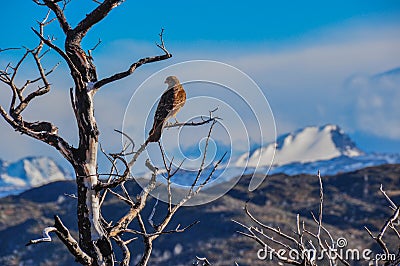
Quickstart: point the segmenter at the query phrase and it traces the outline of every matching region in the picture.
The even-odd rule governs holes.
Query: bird
[[[178,112],[184,105],[186,101],[186,93],[182,85],[179,80],[176,76],[168,76],[165,81],[168,86],[167,90],[163,93],[158,104],[154,117],[153,125],[148,138],[146,141],[146,144],[150,142],[157,142],[160,140],[162,131],[165,123],[170,117],[175,117]]]

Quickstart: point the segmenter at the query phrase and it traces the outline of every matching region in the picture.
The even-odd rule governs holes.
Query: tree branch
[[[80,248],[78,243],[72,236],[69,232],[69,230],[65,227],[60,218],[57,215],[54,217],[55,221],[54,227],[57,229],[56,234],[68,249],[71,253],[75,257],[77,261],[84,265],[92,265],[93,259],[89,256]]]
[[[71,27],[67,21],[63,11],[57,3],[59,1],[47,0],[43,0],[46,6],[50,8],[54,13],[64,33],[67,34],[71,29]],[[41,3],[37,0],[33,0],[38,4],[40,4]]]
[[[198,126],[206,124],[210,122],[213,122],[221,118],[216,117],[212,117],[205,119],[204,120],[202,116],[202,121],[200,122],[193,122],[195,121],[189,122],[179,123],[167,124],[163,127],[166,128],[170,128],[186,126]]]
[[[33,127],[36,126],[40,127],[41,123],[30,123],[22,121],[22,120],[17,122],[9,116],[2,106],[0,106],[0,115],[4,118],[6,122],[10,125],[17,131],[23,134],[25,134],[36,139],[44,142],[57,149],[69,162],[73,162],[74,158],[73,154],[74,150],[63,138],[53,132],[49,131],[35,131],[31,128],[29,126]],[[54,128],[49,122],[43,122],[51,125],[46,127]]]
[[[117,244],[121,249],[123,253],[123,259],[121,263],[120,262],[120,266],[129,266],[130,260],[130,252],[128,246],[127,248],[127,243],[122,240],[121,237],[117,236],[113,238]]]
[[[83,82],[82,77],[80,73],[72,61],[66,53],[60,48],[54,44],[48,39],[44,38],[44,36],[43,36],[33,28],[31,28],[34,33],[48,46],[56,51],[65,61],[69,67],[71,72],[71,76],[72,76],[76,84],[82,84],[79,86],[83,86]]]
[[[163,55],[156,56],[143,58],[134,63],[130,66],[128,70],[118,73],[106,78],[104,78],[100,80],[95,83],[93,89],[97,90],[103,86],[110,83],[124,78],[130,75],[139,67],[145,64],[156,62],[168,59],[172,57],[172,54],[169,53],[164,44],[163,37],[163,29],[160,34],[161,44],[157,44],[158,47],[163,50],[165,54]]]
[[[99,22],[107,16],[110,11],[124,2],[124,0],[105,0],[98,6],[81,21],[78,24],[73,30],[75,36],[79,39],[78,43],[83,38],[93,25],[97,24]]]
[[[376,241],[385,253],[386,257],[386,258],[390,258],[390,253],[388,248],[384,240],[383,241],[383,237],[385,233],[388,228],[392,224],[399,219],[400,211],[400,205],[395,211],[391,217],[387,220],[377,236],[373,236],[372,232],[366,227],[364,227],[372,238]]]
[[[128,225],[130,224],[132,220],[136,218],[137,216],[145,206],[147,198],[150,192],[155,188],[156,184],[157,169],[153,166],[151,165],[149,160],[146,161],[146,166],[152,171],[152,175],[151,179],[147,185],[142,191],[140,195],[137,196],[137,201],[130,209],[127,214],[120,219],[110,231],[109,234],[112,237],[116,236],[121,232],[127,229]]]
[[[196,256],[196,259],[197,261],[195,265],[199,265],[200,262],[202,266],[210,266],[212,265],[208,260],[206,257],[200,257]]]
[[[3,48],[5,49],[0,48],[0,53],[5,51],[14,50],[18,50],[22,48],[14,47],[10,47],[8,48]]]
[[[71,253],[73,255],[74,255],[77,261],[84,265],[92,265],[93,259],[81,250],[77,242],[71,235],[68,230],[63,224],[58,216],[54,216],[55,222],[54,226],[45,228],[43,231],[43,238],[31,240],[25,246],[46,242],[51,242],[52,240],[49,234],[51,232],[55,232],[60,240],[61,240]]]
[[[28,245],[36,244],[44,242],[51,242],[52,240],[51,236],[48,234],[51,232],[53,232],[57,230],[57,228],[53,227],[47,227],[43,230],[42,235],[44,237],[37,239],[31,240],[24,246],[30,246]]]

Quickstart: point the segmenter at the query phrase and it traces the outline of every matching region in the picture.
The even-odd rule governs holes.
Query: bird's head
[[[168,76],[164,82],[164,83],[168,84],[168,87],[172,87],[175,86],[175,85],[180,83],[177,77],[175,76]]]

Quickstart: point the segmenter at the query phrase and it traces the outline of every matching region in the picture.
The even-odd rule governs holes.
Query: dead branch
[[[49,234],[51,232],[55,232],[60,240],[64,243],[71,253],[73,255],[74,255],[78,262],[82,263],[84,265],[92,265],[92,259],[84,252],[80,248],[77,242],[71,235],[68,230],[61,221],[61,220],[58,216],[54,216],[55,222],[54,226],[45,228],[43,231],[43,237],[38,239],[31,240],[25,245],[27,246],[40,243],[46,242],[50,242],[53,240]]]
[[[200,257],[196,256],[196,260],[193,264],[193,265],[210,266],[211,266],[211,264],[206,257]]]
[[[161,44],[157,44],[158,47],[163,50],[165,54],[163,55],[156,56],[143,58],[134,63],[130,66],[128,70],[118,73],[106,78],[104,78],[100,80],[94,84],[94,90],[97,90],[103,86],[110,83],[124,78],[130,75],[139,67],[145,64],[156,62],[168,59],[172,57],[172,54],[169,53],[165,46],[163,39],[163,29],[160,34]]]
[[[383,189],[383,188],[382,184],[380,187],[380,191],[390,204],[390,208],[394,211],[392,215],[387,219],[385,223],[382,227],[378,234],[379,235],[374,236],[373,234],[366,226],[364,227],[370,236],[370,237],[376,241],[383,251],[387,259],[385,265],[397,265],[397,264],[400,260],[400,254],[393,252],[393,254],[396,254],[396,258],[393,260],[391,260],[390,252],[384,239],[385,233],[386,233],[388,228],[391,228],[399,239],[400,241],[400,235],[398,231],[395,227],[394,224],[398,224],[398,221],[400,217],[400,206],[398,206],[394,203]]]
[[[14,47],[10,47],[8,48],[3,48],[5,49],[0,48],[0,53],[5,51],[14,50],[18,50],[22,48]]]
[[[26,122],[22,121],[17,122],[11,117],[7,113],[1,105],[0,108],[0,114],[8,124],[12,127],[17,131],[23,134],[25,134],[31,137],[42,141],[56,148],[69,162],[73,161],[73,148],[61,137],[56,134],[50,130],[54,127],[51,124],[44,128],[48,130],[44,130],[38,131],[34,129],[40,129],[40,127],[35,127],[35,124],[30,124]],[[36,124],[36,125],[40,126],[40,124]],[[29,126],[31,125],[31,129]]]
[[[152,177],[147,186],[145,187],[140,195],[138,195],[136,203],[132,204],[130,209],[128,213],[124,216],[116,223],[114,227],[111,228],[109,235],[113,237],[119,234],[125,230],[126,230],[129,225],[137,216],[142,210],[145,206],[147,198],[149,194],[155,187],[156,183],[157,169],[153,166],[151,164],[149,160],[146,161],[146,165],[152,172]]]
[[[246,214],[255,225],[247,225],[234,220],[234,222],[246,230],[246,232],[238,231],[240,234],[250,238],[258,243],[276,259],[280,262],[292,265],[300,265],[307,266],[317,265],[316,258],[324,258],[329,261],[329,265],[337,265],[337,260],[339,260],[345,265],[351,265],[334,250],[334,241],[332,235],[323,224],[323,210],[324,196],[322,178],[318,171],[319,188],[319,199],[320,199],[318,215],[317,217],[311,212],[312,217],[317,227],[315,233],[306,228],[304,221],[300,222],[300,214],[296,215],[296,229],[294,232],[298,239],[289,234],[284,232],[278,227],[270,226],[259,221],[248,209],[248,203],[244,208]],[[297,259],[279,255],[273,246],[277,246],[286,250],[290,253],[300,255]]]
[[[54,226],[57,230],[55,231],[60,240],[61,240],[71,253],[75,257],[77,261],[84,265],[92,265],[92,263],[93,259],[84,252],[80,247],[78,243],[72,236],[69,231],[64,225],[61,220],[56,214],[54,218],[55,222]]]
[[[51,39],[47,39],[35,29],[31,28],[32,30],[40,39],[42,41],[48,46],[58,53],[65,61],[69,67],[71,71],[71,74],[74,79],[74,81],[82,86],[83,84],[82,78],[78,70],[75,65],[67,54],[60,48],[54,44],[53,44]]]
[[[74,33],[82,39],[90,29],[93,26],[103,19],[108,15],[110,11],[118,6],[124,2],[124,0],[105,0],[91,12],[81,21],[79,22],[77,26],[73,29]]]
[[[217,117],[213,117],[215,118],[210,118],[206,120],[204,120],[200,122],[196,122],[192,121],[193,122],[176,123],[170,124],[166,124],[164,128],[170,128],[186,126],[198,126],[206,124],[210,122],[216,121]]]
[[[218,110],[218,107],[213,110],[209,111],[209,115],[208,117],[202,116],[200,118],[201,121],[197,122],[194,121],[181,123],[178,122],[170,124],[167,124],[163,127],[166,128],[170,128],[188,126],[198,126],[206,124],[212,122],[217,122],[215,121],[220,120],[222,119],[216,116],[212,116],[214,115],[212,114]]]
[[[206,153],[208,147],[209,141],[211,134],[213,128],[217,121],[215,120],[214,120],[210,127],[206,140],[205,147],[204,146],[202,161],[198,171],[196,177],[193,182],[190,189],[189,194],[193,193],[193,190],[199,179],[204,169],[204,165],[207,153],[207,151]]]
[[[391,208],[393,209],[391,210],[395,210],[397,209],[397,205],[394,203],[383,189],[383,185],[381,183],[380,187],[380,191],[389,203]]]
[[[58,135],[58,128],[54,125],[48,122],[43,121],[39,122],[29,122],[24,120],[21,113],[27,108],[31,101],[38,97],[46,94],[50,91],[51,85],[48,79],[49,75],[54,72],[58,64],[57,64],[47,72],[42,64],[41,60],[48,51],[42,52],[44,47],[45,41],[41,39],[36,47],[32,49],[25,48],[25,52],[14,67],[9,63],[5,69],[0,71],[0,81],[7,85],[11,89],[12,95],[8,114],[2,106],[0,106],[0,113],[6,122],[16,130],[21,133],[42,141],[56,148],[70,163],[73,159],[73,149],[65,140]],[[40,76],[32,79],[28,79],[21,87],[17,86],[14,82],[24,62],[25,62],[29,55],[32,56]],[[39,32],[35,30],[38,35],[42,36],[44,33],[44,27],[52,21],[48,21],[49,14],[47,14],[45,18],[39,22]],[[38,88],[24,96],[24,93],[27,88],[40,81],[43,85],[39,85]]]
[[[122,266],[129,266],[130,260],[130,252],[128,246],[127,248],[128,243],[127,242],[122,240],[121,237],[117,236],[113,238],[116,242],[123,252],[123,259],[121,263],[119,264]]]
[[[130,175],[130,168],[128,164],[124,158],[118,155],[115,155],[114,158],[120,160],[125,166],[125,171],[121,175],[115,174],[117,175],[113,175],[118,177],[113,180],[107,180],[109,181],[105,183],[99,181],[97,185],[94,188],[95,191],[99,191],[108,188],[114,188],[118,186],[118,185],[122,185],[128,179]],[[112,172],[111,174],[110,172],[109,177],[113,176]]]
[[[57,19],[61,27],[61,28],[64,32],[66,35],[71,29],[71,27],[67,21],[62,8],[57,4],[58,1],[47,0],[43,0],[43,3],[42,3],[38,0],[34,0],[35,3],[39,5],[45,5],[50,9],[51,9],[56,16]]]
[[[92,53],[101,43],[101,39],[99,39],[95,46],[92,48],[88,50],[88,53],[87,51],[90,60],[93,60]]]
[[[51,232],[53,232],[57,230],[55,227],[47,227],[43,230],[42,234],[42,238],[31,240],[25,245],[28,246],[34,244],[45,242],[51,242],[52,240],[51,236],[48,234]]]
[[[189,200],[195,196],[210,180],[216,169],[223,159],[226,153],[222,157],[214,166],[212,170],[205,180],[194,189],[199,179],[199,171],[200,175],[205,162],[203,162],[199,169],[198,173],[195,178],[192,186],[185,197],[172,208],[172,199],[170,185],[171,185],[169,181],[168,185],[169,196],[168,209],[167,214],[163,218],[161,222],[156,226],[152,221],[151,225],[154,231],[152,232],[147,232],[142,220],[141,220],[140,216],[137,216],[141,229],[141,232],[138,231],[134,232],[142,236],[145,244],[145,251],[138,265],[147,265],[150,255],[152,251],[152,245],[153,241],[161,235],[165,234],[176,233],[181,233],[195,225],[197,221],[181,229],[179,225],[173,230],[165,230],[167,226],[170,222],[175,213]],[[181,165],[174,171],[172,171],[172,163],[173,159],[167,164],[165,153],[160,143],[159,144],[161,153],[163,160],[164,166],[167,172],[167,181],[171,179],[180,169]],[[203,155],[204,161],[207,154],[207,144],[211,136],[212,129],[216,122],[215,120],[210,127],[206,142],[206,146]],[[157,170],[154,166],[148,165],[149,169],[152,169],[153,173]],[[156,210],[153,209],[155,213]]]

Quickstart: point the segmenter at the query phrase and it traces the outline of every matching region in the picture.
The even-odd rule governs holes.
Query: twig
[[[127,243],[122,240],[121,237],[117,236],[113,237],[113,238],[117,244],[121,249],[123,254],[123,259],[121,263],[119,264],[122,266],[129,266],[130,260],[130,252],[127,246]]]
[[[318,171],[318,177],[320,188],[320,193],[319,197],[320,199],[319,212],[318,227],[318,231],[317,235],[320,240],[321,232],[322,220],[323,202],[324,195],[323,190],[322,180],[319,169]]]
[[[208,143],[209,145],[209,140],[211,136],[211,133],[213,128],[216,123],[216,120],[214,120],[210,127],[206,140],[205,147],[204,146],[202,161],[198,171],[196,177],[193,182],[190,189],[190,192],[191,194],[198,181],[201,175],[203,170],[204,170],[204,165],[207,153]]]
[[[5,51],[14,50],[18,50],[22,48],[13,47],[9,47],[11,48],[3,48],[5,49],[0,48],[0,53]]]
[[[156,197],[156,201],[148,218],[148,221],[150,225],[154,228],[155,227],[153,219],[154,215],[156,211],[156,208],[158,204],[159,199],[157,198],[159,197]]]
[[[163,52],[166,54],[157,56],[143,58],[132,64],[126,71],[120,72],[108,77],[104,78],[100,80],[94,84],[94,90],[98,90],[99,89],[103,86],[110,83],[124,78],[130,75],[139,67],[145,64],[156,62],[168,59],[172,57],[172,56],[165,47],[163,39],[163,29],[160,34],[159,34],[161,42],[161,44],[157,44],[157,48],[158,47],[163,50]]]
[[[55,232],[60,240],[62,241],[71,253],[73,255],[74,255],[77,261],[84,265],[92,265],[93,259],[89,256],[79,247],[78,243],[71,235],[68,229],[64,225],[59,217],[57,215],[53,217],[55,221],[54,226],[45,228],[43,231],[43,238],[35,239],[36,240],[31,240],[25,245],[27,246],[44,242],[48,242],[53,241],[49,234],[51,232]]]
[[[45,242],[51,242],[52,240],[51,236],[48,234],[51,232],[53,232],[57,230],[57,228],[53,227],[47,227],[43,230],[42,235],[44,237],[37,239],[31,240],[25,245],[28,246],[34,244]]]
[[[99,39],[95,46],[92,48],[88,50],[89,59],[92,60],[93,60],[92,53],[101,43],[102,42],[101,39]]]
[[[114,131],[115,131],[126,137],[129,141],[129,144],[125,147],[124,147],[122,151],[124,155],[129,155],[125,153],[126,149],[131,145],[132,145],[131,152],[129,153],[134,153],[135,144],[133,140],[129,135],[124,132],[121,131],[117,129],[114,129]]]
[[[201,264],[202,262],[202,266],[211,266],[211,264],[206,257],[200,257],[196,256],[196,259],[198,262],[196,265],[198,265],[199,261]]]
[[[74,194],[72,194],[64,193],[64,195],[73,199],[77,199],[78,197]]]
[[[399,219],[400,209],[400,205],[395,211],[391,217],[387,220],[377,236],[373,236],[372,232],[365,226],[364,228],[366,229],[369,234],[380,246],[385,253],[386,257],[389,258],[390,256],[389,257],[390,254],[386,244],[383,239],[383,237],[387,229],[392,223],[398,219]]]
[[[380,188],[380,190],[383,195],[384,195],[386,199],[389,203],[392,209],[392,210],[396,210],[397,209],[397,205],[394,203],[383,189],[383,185],[381,183]]]

